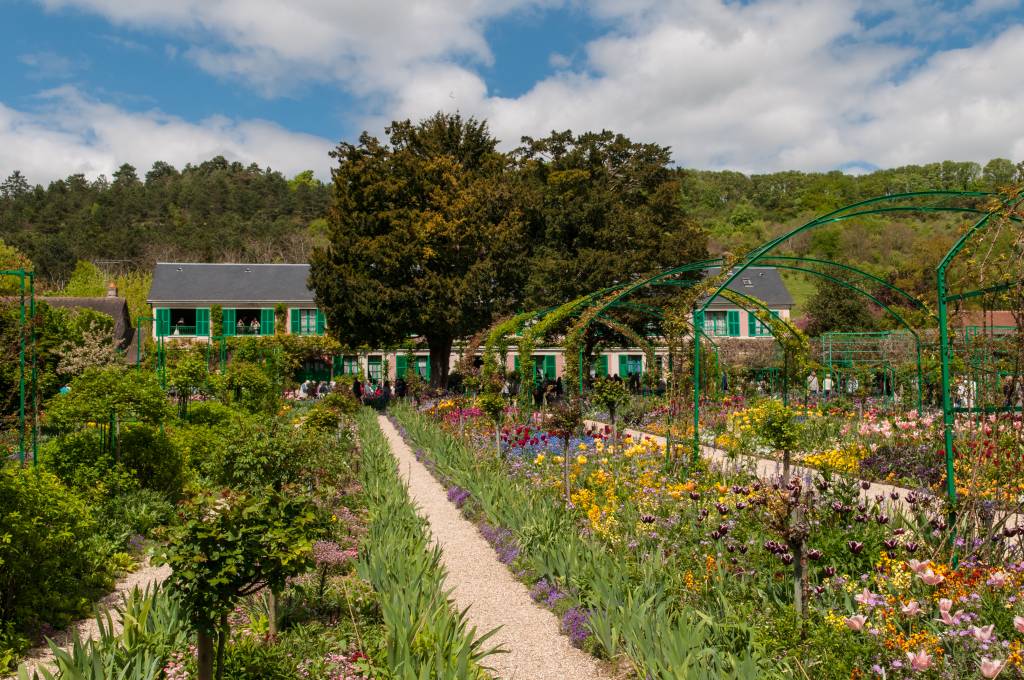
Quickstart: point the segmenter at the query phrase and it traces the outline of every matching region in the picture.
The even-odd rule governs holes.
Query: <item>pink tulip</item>
[[[947,598],[941,598],[938,603],[940,611],[944,612],[948,612],[951,608],[953,603],[951,599]]]
[[[1013,621],[1015,629],[1019,632],[1024,633],[1024,617],[1020,616],[1015,616]]]
[[[974,626],[971,630],[971,634],[979,643],[988,643],[992,638],[994,629],[994,625],[987,625],[989,626],[982,627]]]
[[[912,572],[919,574],[923,572],[926,567],[930,564],[930,561],[919,561],[915,559],[911,559],[908,561],[908,565]]]
[[[1008,580],[1007,574],[1001,571],[997,571],[992,574],[987,581],[987,585],[989,585],[997,588],[1001,588],[1007,584]]]
[[[917,601],[912,601],[901,607],[901,612],[905,615],[910,616],[914,616],[918,615],[921,611],[921,607]]]
[[[873,604],[875,596],[866,586],[862,592],[854,597],[855,601],[860,604],[869,607],[874,606]]]
[[[994,678],[999,675],[1005,666],[1006,662],[1005,660],[991,660],[983,657],[981,660],[981,673],[984,678]]]
[[[843,619],[848,628],[854,631],[861,631],[867,621],[867,617],[863,615],[856,615]]]
[[[932,569],[928,568],[918,575],[924,583],[930,586],[934,586],[940,584],[945,580],[943,576],[935,573]]]
[[[918,652],[907,652],[907,657],[912,669],[915,671],[922,671],[928,669],[932,663],[932,659],[925,649]]]

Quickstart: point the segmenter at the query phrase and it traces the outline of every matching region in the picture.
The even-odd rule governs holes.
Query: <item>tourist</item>
[[[238,335],[243,335],[245,331],[245,324],[243,319],[239,318],[236,325],[236,330]]]
[[[808,391],[813,397],[817,398],[819,391],[819,382],[816,373],[812,372],[807,376],[807,387]]]
[[[830,373],[826,373],[822,383],[822,388],[824,400],[829,400],[833,389],[833,381]]]
[[[363,389],[358,377],[353,377],[352,390],[354,396],[357,401],[361,401],[363,394]]]
[[[254,317],[250,325],[250,329],[253,335],[258,335],[260,330],[260,322],[256,319]]]

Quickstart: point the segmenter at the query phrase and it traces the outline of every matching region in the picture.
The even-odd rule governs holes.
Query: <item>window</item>
[[[275,328],[274,308],[225,308],[222,314],[222,322],[223,334],[229,336],[258,335],[273,335]]]
[[[359,374],[360,368],[358,356],[352,355],[347,355],[343,356],[334,356],[334,371],[335,375],[340,375],[355,376]]]
[[[727,313],[725,310],[705,311],[704,326],[704,330],[707,335],[714,336],[728,336]]]
[[[156,336],[161,337],[206,337],[210,335],[210,308],[159,308],[155,310],[156,324]]]
[[[378,383],[381,381],[382,375],[382,357],[378,355],[368,357],[368,376],[371,382]]]
[[[748,312],[748,335],[751,337],[759,337],[770,336],[771,334],[769,327],[759,320],[754,312]],[[772,312],[772,314],[777,316],[777,312]]]
[[[315,308],[291,308],[290,329],[291,334],[298,335],[322,335],[325,330],[325,316],[321,311]]]
[[[754,285],[751,279],[747,278],[743,278],[742,281],[744,287],[750,288],[754,287]]]

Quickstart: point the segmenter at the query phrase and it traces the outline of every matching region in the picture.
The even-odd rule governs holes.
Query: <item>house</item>
[[[277,332],[306,335],[324,335],[326,322],[307,284],[309,264],[215,264],[162,262],[156,265],[149,300],[155,320],[153,336],[194,343],[221,337],[215,326],[215,311],[219,310],[222,335],[273,335]],[[304,367],[297,377],[324,380],[360,375],[375,382],[393,380],[411,370],[428,380],[432,376],[426,349],[412,351],[379,348],[371,351],[342,355]],[[789,319],[794,303],[777,270],[769,267],[750,267],[728,286],[731,291],[757,299],[780,318]],[[709,305],[705,315],[704,333],[713,338],[770,338],[770,332],[754,315],[733,302],[720,296]],[[593,368],[597,375],[617,374],[624,376],[645,371],[645,357],[639,348],[614,348],[600,353]],[[551,380],[564,373],[565,361],[559,346],[537,347],[533,364]],[[507,356],[507,370],[516,370],[519,359],[513,344]],[[658,347],[658,361],[664,361],[665,347]],[[450,360],[453,369],[459,358],[457,348]]]
[[[773,315],[785,320],[790,320],[794,302],[777,269],[770,267],[754,267],[745,270],[729,284],[728,289],[741,295],[754,298],[768,308]],[[770,337],[769,329],[757,319],[755,314],[740,308],[733,302],[721,296],[717,296],[707,308],[705,313],[704,332],[713,338],[749,338]],[[721,271],[717,268],[711,268],[709,274],[716,275]]]
[[[223,264],[162,262],[156,264],[148,301],[156,321],[153,325],[153,337],[205,341],[219,335],[211,322],[213,311],[219,309],[221,317],[221,329],[224,336],[247,335],[273,335],[279,330],[284,333],[303,335],[323,335],[325,331],[325,317],[315,304],[313,292],[306,285],[309,272],[309,264]],[[284,328],[277,329],[279,311],[283,311]]]

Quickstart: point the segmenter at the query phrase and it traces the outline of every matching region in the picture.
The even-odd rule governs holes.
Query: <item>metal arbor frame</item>
[[[36,345],[36,335],[34,327],[35,313],[35,273],[22,269],[15,270],[0,270],[0,276],[10,276],[19,278],[19,454],[20,466],[25,466],[27,432],[26,409],[26,325],[31,324],[32,328],[30,353],[31,371],[29,378],[32,388],[34,403],[38,401],[37,386]],[[32,458],[33,465],[37,464],[38,441],[37,412],[33,408],[33,423],[31,436]],[[26,316],[26,292],[28,296],[27,317]],[[26,291],[26,279],[29,287]]]
[[[947,475],[947,492],[951,503],[956,501],[952,443],[953,413],[949,390],[949,345],[947,304],[951,302],[1007,289],[1023,282],[1008,283],[982,290],[952,295],[947,295],[946,276],[949,265],[972,237],[989,223],[994,215],[1002,209],[1017,209],[1024,198],[1018,195],[1009,199],[990,192],[941,190],[937,191],[913,192],[876,197],[845,206],[814,219],[766,243],[750,252],[741,260],[715,293],[719,293],[753,264],[772,259],[771,251],[796,236],[807,231],[865,216],[895,213],[954,213],[979,215],[977,221],[953,246],[937,267],[938,314],[937,323],[939,327],[943,381],[942,385]],[[1000,207],[995,210],[980,205],[983,200],[999,199]],[[700,447],[699,434],[695,431],[693,444],[695,456],[699,454]],[[706,301],[695,313],[703,314],[708,304]],[[1020,222],[1019,218],[1011,216],[1012,220]]]
[[[957,498],[955,475],[953,436],[955,413],[959,410],[975,411],[970,407],[963,409],[954,408],[951,397],[951,367],[952,351],[950,342],[948,308],[949,303],[976,298],[1024,286],[1024,279],[1012,280],[983,288],[950,294],[947,279],[949,268],[971,240],[992,223],[994,217],[1003,216],[1021,226],[1022,220],[1015,214],[1024,204],[1024,190],[1019,190],[1014,194],[998,197],[999,205],[988,211],[971,226],[950,249],[936,267],[936,286],[938,303],[944,442],[947,495],[951,505],[951,509],[955,509]],[[1015,406],[1009,405],[998,411],[1017,410]]]

